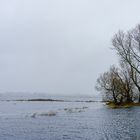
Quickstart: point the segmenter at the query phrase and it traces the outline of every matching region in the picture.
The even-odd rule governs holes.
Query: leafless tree
[[[112,101],[116,104],[127,102],[132,102],[137,99],[140,103],[140,25],[137,25],[135,28],[127,32],[120,31],[116,34],[114,36],[112,40],[113,50],[114,48],[119,57],[120,67],[118,68],[112,66],[109,71],[104,73],[98,78],[97,83],[97,89],[102,92],[105,93],[105,96],[107,100]]]
[[[104,93],[105,97],[107,101],[112,101],[116,104],[121,104],[126,96],[125,95],[125,91],[124,87],[125,85],[122,78],[121,79],[121,75],[119,73],[117,68],[113,66],[112,66],[109,71],[104,73],[101,75],[100,76],[97,80],[97,82],[96,89]]]
[[[131,30],[126,33],[125,33],[122,31],[120,31],[116,34],[114,36],[112,40],[113,48],[117,51],[118,57],[119,55],[120,61],[121,63],[125,63],[125,64],[129,69],[130,76],[137,89],[139,92],[139,103],[140,101],[140,25],[138,25],[133,29]]]

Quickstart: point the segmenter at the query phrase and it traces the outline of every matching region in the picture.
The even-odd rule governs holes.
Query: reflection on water
[[[65,139],[73,140],[140,140],[140,107],[135,107],[127,109],[110,109],[106,107],[103,103],[97,103],[63,102],[65,103],[51,102],[44,103],[40,102],[29,102],[31,103],[25,102],[0,102],[0,133],[1,139],[12,140],[26,140],[24,139],[33,140],[67,140]],[[34,113],[43,113],[49,111],[56,111],[58,115],[52,116],[41,116],[34,118],[30,116]],[[80,109],[84,107],[84,111],[79,112],[79,111],[68,112],[67,109]]]

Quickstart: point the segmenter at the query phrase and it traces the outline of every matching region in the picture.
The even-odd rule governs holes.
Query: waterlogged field
[[[98,102],[93,102],[89,103],[83,102],[31,102],[9,101],[11,102],[4,101],[0,101],[0,140],[140,140],[140,107],[135,107],[127,109],[110,109],[105,106],[104,103]]]

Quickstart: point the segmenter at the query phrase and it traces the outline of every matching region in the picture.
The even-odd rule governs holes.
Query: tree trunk
[[[127,93],[126,100],[127,103],[132,103],[133,102],[132,98],[131,98],[129,93]]]
[[[138,101],[140,104],[140,94],[139,97]]]

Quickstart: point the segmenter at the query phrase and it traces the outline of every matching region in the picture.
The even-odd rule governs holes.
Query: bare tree
[[[120,79],[122,82],[123,87],[125,96],[125,102],[133,102],[133,98],[135,98],[134,95],[135,97],[134,92],[134,85],[133,81],[131,77],[131,69],[128,64],[127,66],[126,63],[121,63],[120,66],[120,70],[118,74],[118,77],[120,77]]]
[[[119,73],[118,74],[118,69],[116,67],[112,66],[108,72],[106,72],[101,75],[100,76],[97,80],[97,82],[96,89],[104,93],[106,100],[107,101],[112,101],[116,104],[120,104],[122,103],[125,96],[125,92],[124,87],[125,86],[121,77]]]
[[[104,93],[105,96],[104,96],[107,101],[112,101],[116,104],[128,103],[133,102],[133,101],[135,98],[136,97],[134,93],[134,89],[135,89],[133,81],[130,74],[131,74],[131,70],[129,66],[124,63],[121,63],[120,68],[116,68],[115,66],[111,66],[109,71],[102,74],[97,80],[97,84],[96,89]]]
[[[137,88],[139,92],[139,103],[140,101],[140,25],[137,25],[135,28],[126,33],[125,33],[122,31],[120,31],[113,37],[112,42],[114,48],[117,52],[118,56],[119,56],[120,60],[121,63],[125,63],[125,65],[127,65],[129,69],[130,76],[133,82]]]
[[[116,104],[127,103],[125,102],[129,103],[132,102],[137,99],[140,103],[140,25],[137,25],[135,28],[125,33],[122,31],[120,31],[116,34],[115,34],[112,40],[113,49],[115,49],[119,57],[120,67],[118,68],[112,66],[108,72],[106,72],[99,77],[97,81],[97,88],[98,90],[103,92],[107,100],[112,101]]]

